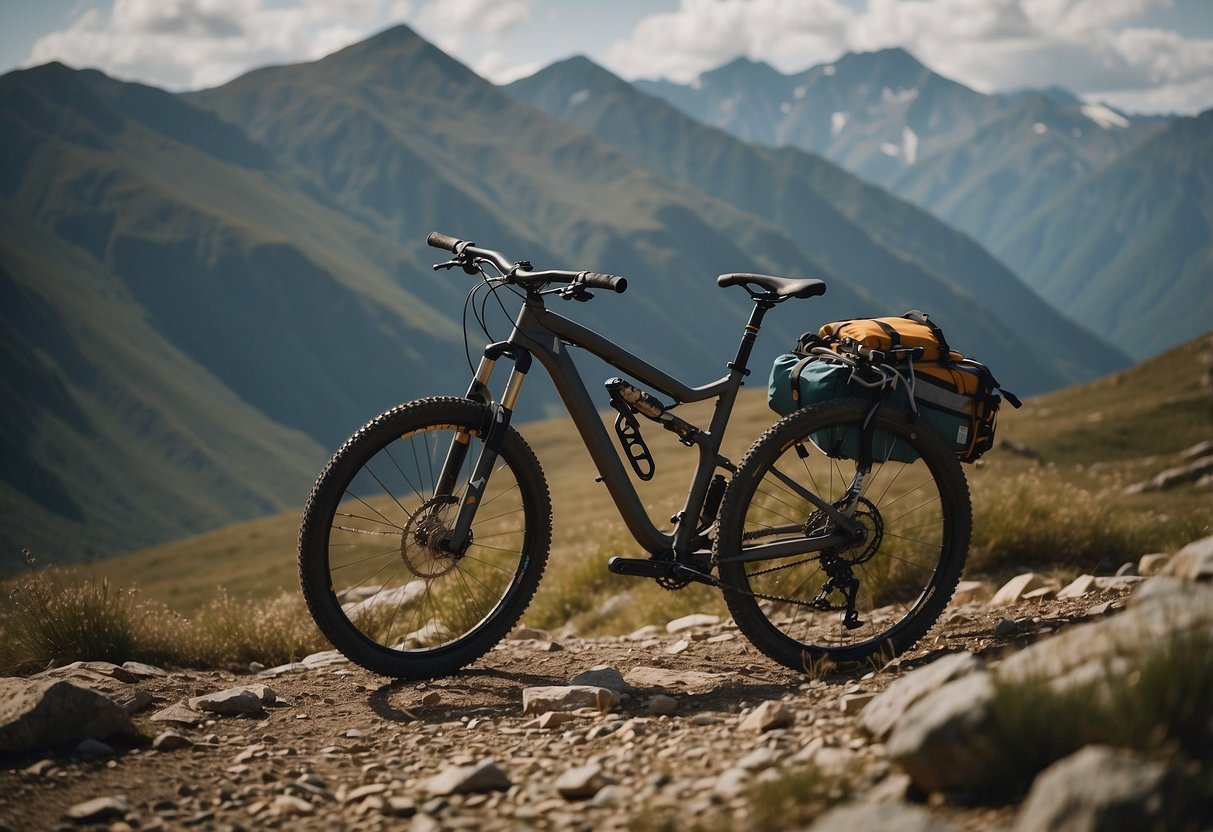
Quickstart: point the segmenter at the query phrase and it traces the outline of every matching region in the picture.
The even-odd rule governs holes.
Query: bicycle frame
[[[529,294],[507,339],[487,346],[466,396],[496,408],[481,457],[476,464],[451,535],[450,548],[455,552],[466,546],[467,532],[504,437],[525,375],[535,356],[549,374],[630,534],[649,555],[672,553],[678,560],[699,551],[696,525],[704,506],[709,485],[717,469],[736,470],[734,465],[719,452],[764,314],[774,305],[756,300],[727,376],[699,387],[689,386],[594,331],[547,309],[539,295]],[[699,456],[683,509],[673,517],[673,534],[662,533],[651,520],[600,418],[597,409],[566,347],[579,346],[627,375],[675,400],[675,405],[717,399],[708,428],[695,428],[684,444],[695,444]],[[789,480],[798,494],[838,521],[839,532],[759,547],[747,551],[746,561],[805,554],[844,542],[855,528],[848,515]],[[439,481],[439,494],[450,494],[466,454],[468,437],[457,437],[448,453]],[[508,357],[514,364],[499,405],[494,403],[487,386],[499,358]]]

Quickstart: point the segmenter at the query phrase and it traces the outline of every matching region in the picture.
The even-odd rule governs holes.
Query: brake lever
[[[457,267],[461,268],[467,275],[476,275],[481,273],[480,267],[465,258],[457,257],[443,263],[434,264],[432,267],[435,271],[452,269]]]

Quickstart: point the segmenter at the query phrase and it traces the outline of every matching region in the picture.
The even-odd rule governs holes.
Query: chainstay
[[[761,600],[765,600],[813,609],[817,609],[809,601],[756,592],[720,582],[719,586],[723,591],[740,594]],[[764,574],[797,565],[808,561],[803,561],[793,564],[770,568],[749,574],[754,575]]]

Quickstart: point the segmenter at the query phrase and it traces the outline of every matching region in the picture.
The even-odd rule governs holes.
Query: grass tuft
[[[974,532],[967,569],[970,574],[996,574],[1033,567],[1053,569],[1070,567],[1093,572],[1099,569],[1113,569],[1146,553],[1162,551],[1200,537],[1207,518],[1187,516],[1168,518],[1149,512],[1131,512],[1122,505],[1065,481],[1055,468],[1048,466],[1009,476],[976,478],[973,484]]]
[[[1119,665],[1108,664],[1106,681],[1075,685],[1060,690],[1046,678],[1010,682],[997,679],[992,709],[994,746],[1000,750],[997,764],[973,785],[973,798],[984,801],[1002,802],[1022,798],[1040,770],[1092,743],[1137,750],[1149,756],[1177,758],[1182,767],[1204,772],[1207,784],[1213,774],[1213,731],[1210,727],[1208,703],[1213,701],[1213,633],[1205,630],[1179,633],[1164,643],[1132,651],[1132,661]]]
[[[79,660],[117,663],[132,660],[164,665],[203,668],[247,666],[253,660],[267,665],[284,663],[323,648],[325,643],[296,593],[284,593],[270,600],[236,601],[222,590],[190,620],[158,603],[141,601],[134,590],[113,588],[107,580],[66,581],[63,571],[51,567],[9,582],[3,592],[4,604],[0,608],[0,673],[10,675],[26,674]]]
[[[786,771],[771,779],[759,778],[747,792],[750,810],[747,826],[754,829],[774,829],[799,828],[807,826],[831,807],[846,800],[851,794],[850,779],[828,776],[818,767],[810,765]]]
[[[107,580],[65,583],[61,571],[52,567],[15,582],[9,593],[10,607],[0,612],[0,625],[3,637],[0,641],[0,669],[10,673],[29,673],[53,665],[78,660],[93,660],[119,662],[132,658],[137,648],[137,630],[140,626],[138,605],[132,592],[111,588]]]

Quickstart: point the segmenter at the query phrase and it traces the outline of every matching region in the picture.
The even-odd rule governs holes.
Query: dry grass
[[[1046,462],[1039,464],[998,449],[967,471],[974,495],[974,543],[966,572],[970,578],[1033,567],[1056,572],[1110,570],[1145,553],[1171,550],[1213,531],[1213,506],[1208,490],[1187,486],[1162,493],[1125,495],[1122,487],[1175,464],[1182,449],[1213,437],[1213,394],[1203,379],[1213,358],[1213,339],[1206,336],[1148,364],[1088,385],[1032,399],[1021,411],[1004,410],[999,436],[1036,449]],[[209,619],[216,640],[228,643],[222,650],[194,649],[203,662],[242,661],[245,655],[286,656],[311,640],[300,601],[294,572],[298,512],[288,512],[57,574],[59,582],[90,587],[73,603],[119,616],[131,603],[145,609],[172,607],[192,628]],[[584,635],[626,633],[648,623],[661,623],[690,612],[726,613],[719,593],[698,585],[671,594],[648,581],[613,576],[605,570],[608,557],[643,555],[629,537],[569,420],[559,419],[520,426],[543,465],[553,494],[555,525],[552,556],[538,595],[523,620],[551,630],[569,622]],[[647,422],[643,428],[657,462],[657,476],[650,484],[637,483],[643,503],[658,525],[680,508],[697,454]],[[748,390],[741,395],[722,451],[736,463],[749,443],[774,421],[762,390]],[[702,425],[710,418],[710,404],[680,407],[680,415]],[[64,589],[40,604],[60,603],[72,593]],[[253,628],[220,620],[255,620],[270,617]],[[139,586],[139,598],[110,588]],[[216,583],[231,593],[216,598]]]
[[[1208,798],[1213,798],[1213,735],[1209,728],[1208,702],[1213,702],[1213,635],[1207,629],[1178,633],[1165,643],[1126,647],[1127,663],[1106,667],[1107,681],[1075,685],[1059,691],[1046,677],[1016,682],[996,682],[993,710],[994,747],[999,749],[997,764],[974,783],[973,798],[997,802],[1021,798],[1041,770],[1087,745],[1098,744],[1134,749],[1154,758],[1168,758],[1204,778]]]
[[[1032,568],[1075,569],[1092,572],[1110,571],[1149,552],[1169,551],[1208,533],[1208,516],[1194,513],[1165,516],[1149,510],[1131,510],[1123,502],[1092,492],[1066,480],[1055,466],[1040,466],[1006,476],[985,476],[973,478],[974,528],[972,545],[967,567],[969,574],[998,574]]]
[[[255,660],[267,665],[289,662],[325,646],[297,593],[283,593],[269,600],[236,601],[221,590],[192,618],[186,618],[160,602],[141,599],[133,589],[114,588],[107,580],[67,579],[63,571],[52,566],[5,583],[0,608],[0,675],[24,674],[82,659],[120,663],[131,659],[160,665],[202,668],[245,666]]]

